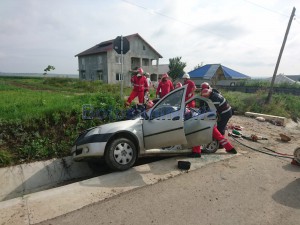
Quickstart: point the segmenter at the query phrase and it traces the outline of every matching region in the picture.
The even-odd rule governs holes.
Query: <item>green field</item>
[[[104,84],[98,81],[81,81],[77,79],[65,78],[46,78],[12,77],[0,77],[0,127],[1,131],[0,138],[0,167],[39,160],[43,160],[53,158],[58,158],[70,155],[70,149],[74,140],[80,132],[87,128],[109,122],[117,120],[116,116],[112,114],[102,116],[102,119],[82,120],[82,106],[86,104],[90,104],[99,109],[114,111],[124,110],[124,99],[120,99],[120,86]],[[290,95],[273,95],[272,103],[266,106],[264,103],[267,93],[259,92],[254,94],[250,94],[235,92],[221,92],[228,100],[235,110],[241,113],[248,111],[271,114],[296,119],[300,117],[300,102],[299,97]],[[131,88],[124,88],[125,95],[129,95]],[[151,95],[154,96],[154,90]]]

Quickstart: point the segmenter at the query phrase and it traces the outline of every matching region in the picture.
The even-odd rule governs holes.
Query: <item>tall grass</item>
[[[1,132],[0,137],[0,166],[9,165],[36,160],[42,160],[57,157],[69,156],[72,143],[78,134],[86,128],[113,121],[117,118],[113,117],[100,119],[86,120],[82,120],[82,106],[86,104],[90,104],[97,108],[104,109],[122,109],[124,105],[124,99],[120,99],[120,85],[114,85],[104,84],[98,81],[90,82],[67,78],[20,78],[0,77],[0,128]],[[223,95],[227,98],[230,104],[238,111],[242,113],[249,111],[264,113],[295,118],[300,117],[300,99],[296,96],[280,94],[274,94],[272,103],[268,105],[263,104],[268,94],[262,91],[252,94],[222,91]],[[124,95],[129,95],[131,88],[124,88]],[[153,99],[155,96],[155,90],[150,91]]]

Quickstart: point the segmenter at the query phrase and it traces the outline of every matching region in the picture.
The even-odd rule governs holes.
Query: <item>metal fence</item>
[[[217,89],[222,89],[228,91],[235,91],[247,93],[254,93],[261,90],[264,91],[269,91],[269,87],[264,87],[246,86],[217,86]],[[300,96],[300,89],[298,88],[288,88],[278,87],[274,87],[273,89],[273,93],[279,93],[290,94]]]

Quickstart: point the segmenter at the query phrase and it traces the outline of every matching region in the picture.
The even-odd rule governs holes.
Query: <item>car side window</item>
[[[197,117],[201,114],[208,113],[206,112],[211,112],[211,110],[209,106],[206,101],[205,101],[201,99],[195,99],[195,108],[190,108],[186,106],[186,107],[184,115],[184,119],[185,121],[195,117]]]
[[[211,110],[209,106],[206,101],[205,101],[201,99],[195,99],[196,103],[196,105],[195,103],[197,110],[198,108],[199,113],[204,114],[202,113],[210,112]]]
[[[151,119],[159,118],[162,117],[166,117],[161,119],[172,119],[172,113],[173,113],[180,110],[181,108],[181,104],[183,96],[184,90],[185,89],[182,89],[178,91],[173,93],[165,98],[164,100],[157,105],[155,107],[151,114]]]

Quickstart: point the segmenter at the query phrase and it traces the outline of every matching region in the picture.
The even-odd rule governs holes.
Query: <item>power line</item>
[[[254,5],[258,7],[266,10],[276,14],[280,15],[284,17],[289,18],[289,16],[282,13],[278,11],[276,11],[272,9],[265,7],[256,3],[252,2],[248,0],[243,0],[246,2],[250,4]],[[294,19],[299,25],[300,23],[297,19],[296,21],[296,17],[295,15]]]
[[[151,11],[153,13],[166,18],[170,20],[171,20],[187,25],[201,30],[208,33],[212,34],[216,36],[218,36],[222,38],[228,39],[230,39],[218,34],[199,27],[181,20],[179,20],[175,18],[164,14],[156,11],[150,8],[145,7],[132,2],[126,0],[122,0],[122,1],[134,6],[141,8],[149,12]]]

